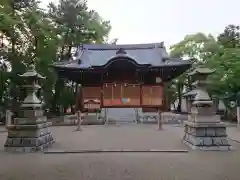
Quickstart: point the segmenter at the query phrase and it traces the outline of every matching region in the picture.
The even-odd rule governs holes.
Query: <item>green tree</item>
[[[92,10],[88,10],[87,3],[86,1],[74,0],[60,0],[58,5],[51,3],[49,5],[49,16],[54,22],[58,29],[58,34],[62,37],[62,41],[60,53],[60,59],[67,59],[71,58],[72,48],[82,43],[91,43],[95,42],[99,43],[103,43],[108,36],[108,34],[111,28],[109,21],[105,21],[101,18],[97,12]]]
[[[62,0],[57,4],[50,3],[48,11],[44,11],[39,7],[39,3],[35,0],[2,0],[0,3],[0,35],[3,35],[6,39],[6,48],[1,52],[0,56],[4,55],[6,62],[9,62],[11,72],[8,73],[1,82],[9,82],[0,88],[1,96],[7,93],[12,102],[17,108],[17,104],[21,101],[22,95],[20,88],[22,81],[17,75],[24,72],[26,68],[29,64],[34,63],[37,69],[42,75],[48,77],[44,82],[43,80],[42,92],[44,96],[45,103],[48,108],[53,107],[56,102],[58,107],[66,107],[74,104],[74,83],[63,81],[55,86],[55,92],[54,89],[54,85],[57,79],[56,75],[49,65],[56,61],[63,60],[71,60],[76,46],[82,43],[90,43],[94,42],[103,43],[106,39],[111,28],[109,22],[102,19],[97,12],[89,10],[85,1],[75,0]],[[57,91],[66,95],[64,96],[70,98],[54,98],[54,94],[58,94]],[[1,65],[1,69],[3,69],[4,65]]]
[[[219,98],[223,99],[227,108],[227,112],[228,118],[235,118],[236,109],[231,107],[229,102],[236,99],[240,88],[240,84],[238,80],[240,77],[240,30],[238,25],[228,25],[221,34],[217,37],[217,41],[221,49],[208,60],[207,65],[212,68],[215,69],[215,73],[214,73],[209,77],[212,82],[211,86],[208,87],[210,93]]]
[[[220,46],[220,51],[212,56],[212,57],[208,59],[207,65],[212,68],[216,70],[214,74],[211,77],[213,81],[215,84],[210,87],[210,90],[215,94],[219,96],[223,96],[226,94],[235,94],[239,91],[240,85],[238,79],[240,76],[240,47],[240,33],[239,26],[231,25],[230,25],[225,28],[224,32],[219,35],[217,39],[218,39],[218,43]]]
[[[58,50],[59,60],[69,60],[72,58],[75,47],[83,43],[103,43],[106,41],[109,32],[111,28],[109,21],[105,21],[100,17],[98,13],[92,10],[88,10],[86,1],[72,0],[60,0],[58,5],[51,3],[49,5],[49,10],[48,15],[53,21],[57,28],[57,32],[61,39],[60,47]],[[66,104],[65,102],[69,102],[69,105],[74,105],[75,103],[74,96],[75,88],[76,84],[70,83],[72,87],[66,86],[69,82],[65,81],[65,83],[60,82],[56,83],[55,90],[55,96],[53,99],[52,109],[55,113],[60,106],[60,104]],[[71,98],[68,101],[67,99],[63,100],[59,98],[63,92],[67,92],[71,93],[67,97]],[[70,87],[71,91],[65,89]],[[64,102],[59,102],[59,100],[64,101]]]
[[[233,24],[226,26],[223,33],[220,34],[217,39],[218,39],[218,43],[224,47],[225,48],[239,48],[240,46],[240,26],[236,25],[231,25]]]
[[[212,35],[206,35],[202,33],[198,33],[194,34],[185,36],[183,40],[178,43],[171,46],[170,49],[170,55],[173,57],[180,57],[184,59],[188,59],[192,61],[193,65],[193,68],[199,64],[201,61],[201,63],[205,63],[209,58],[217,52],[219,51],[219,45],[218,45],[216,40],[215,39]],[[173,95],[172,99],[174,99],[174,96],[178,98],[178,103],[177,110],[181,112],[181,107],[182,93],[185,87],[186,88],[191,88],[190,84],[191,84],[190,80],[187,77],[187,73],[184,73],[172,82],[172,85],[169,85],[173,88],[175,88],[174,93],[175,91],[176,95],[171,94]]]
[[[18,85],[21,81],[18,78],[16,74],[24,70],[24,64],[21,62],[24,58],[24,53],[25,47],[27,40],[25,36],[27,32],[24,21],[22,17],[26,9],[31,8],[33,3],[36,1],[24,0],[12,0],[8,1],[4,0],[0,2],[1,13],[0,14],[0,34],[4,37],[7,42],[7,48],[4,48],[2,52],[6,58],[10,65],[11,69],[11,73],[8,73],[8,77],[9,83],[7,89],[10,89],[8,96],[11,96],[12,104],[16,105],[18,100],[17,95],[18,97],[19,91]],[[3,90],[6,91],[6,89]]]

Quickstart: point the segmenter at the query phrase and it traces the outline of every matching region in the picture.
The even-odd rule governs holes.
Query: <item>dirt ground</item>
[[[212,180],[238,180],[240,175],[239,166],[240,168],[240,143],[235,142],[240,140],[240,131],[233,127],[228,129],[229,137],[235,141],[229,141],[233,145],[234,150],[230,152],[201,152],[188,149],[181,141],[183,133],[183,128],[165,125],[163,131],[156,130],[156,125],[128,125],[116,126],[111,125],[107,126],[89,126],[83,127],[81,132],[75,132],[76,127],[52,127],[52,131],[55,138],[56,142],[50,150],[76,150],[99,149],[120,149],[143,150],[157,149],[162,150],[189,150],[189,153],[101,153],[79,154],[45,154],[41,153],[23,154],[13,154],[4,152],[3,149],[4,142],[7,134],[3,132],[0,133],[0,179],[3,180],[131,180]]]

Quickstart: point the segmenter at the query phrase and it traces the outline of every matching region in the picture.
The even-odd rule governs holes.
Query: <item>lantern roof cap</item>
[[[198,67],[196,68],[191,72],[187,74],[190,76],[198,74],[207,74],[205,75],[211,74],[215,71],[214,70],[204,67]]]
[[[26,77],[24,78],[30,77],[34,77],[40,79],[45,79],[45,77],[44,77],[38,73],[36,72],[35,67],[33,64],[31,64],[28,69],[24,74],[18,76],[22,77]]]

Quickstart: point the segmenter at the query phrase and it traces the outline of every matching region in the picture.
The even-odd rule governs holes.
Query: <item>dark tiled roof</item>
[[[58,63],[54,65],[55,67],[66,68],[87,69],[96,66],[102,66],[106,65],[109,61],[117,56],[123,57],[117,53],[119,50],[123,52],[123,56],[133,60],[140,65],[150,65],[153,67],[171,66],[186,65],[190,62],[179,59],[173,59],[169,57],[165,47],[163,43],[150,43],[148,44],[133,44],[123,45],[101,44],[85,44],[78,47],[78,51],[77,53],[76,60],[63,63]]]
[[[100,66],[104,65],[111,59],[115,57],[118,50],[122,49],[126,52],[126,56],[136,61],[136,63],[141,64],[146,64],[159,65],[162,61],[163,58],[167,58],[169,56],[168,55],[165,48],[162,43],[157,43],[159,44],[140,44],[132,45],[134,44],[128,45],[108,45],[110,44],[98,45],[94,44],[88,45],[83,45],[82,49],[79,53],[79,57],[77,57],[81,60],[82,64],[89,64],[89,66]]]
[[[160,43],[154,43],[138,44],[84,44],[80,47],[82,47],[82,49],[97,50],[117,50],[121,48],[124,49],[133,49],[131,50],[138,49],[152,49],[157,47],[158,48],[165,48],[164,43],[162,42]]]

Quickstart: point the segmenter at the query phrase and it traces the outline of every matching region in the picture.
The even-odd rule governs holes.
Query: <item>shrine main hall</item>
[[[64,78],[82,85],[81,88],[78,103],[79,101],[79,110],[87,112],[100,108],[141,108],[146,112],[152,112],[163,111],[167,109],[166,97],[164,94],[164,87],[165,83],[177,77],[190,68],[191,64],[189,61],[170,57],[167,52],[163,42],[161,43],[137,44],[122,45],[104,44],[86,44],[80,45],[77,49],[77,56],[72,60],[57,62],[53,66],[60,78]]]

